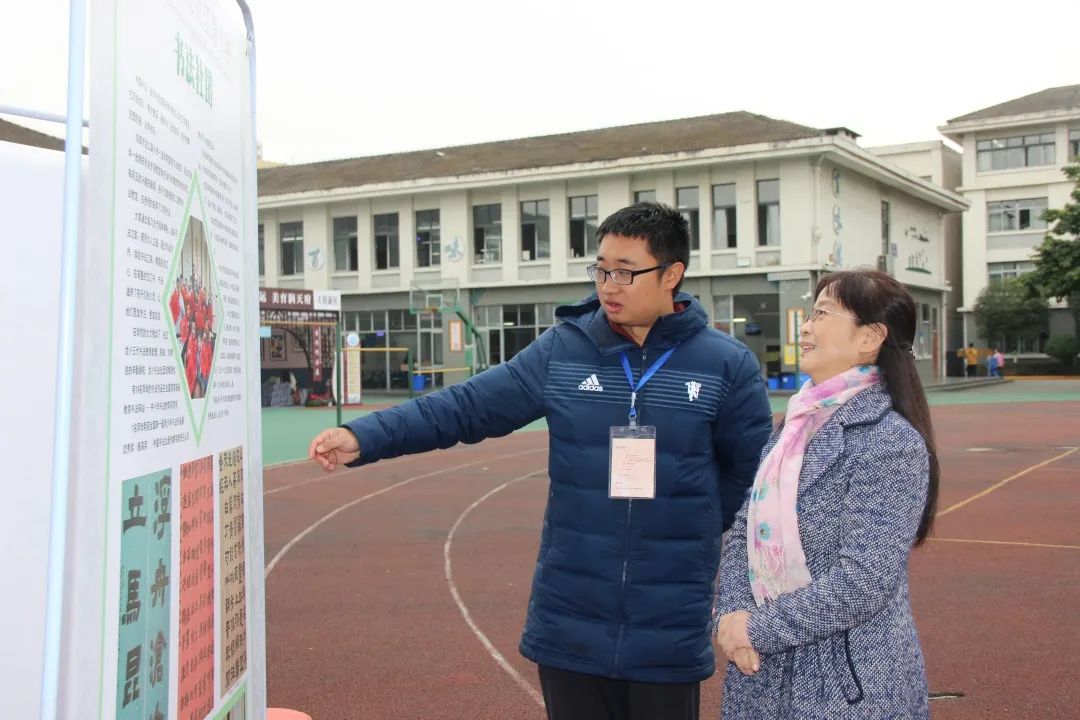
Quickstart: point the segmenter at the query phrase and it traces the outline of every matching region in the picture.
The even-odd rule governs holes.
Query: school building
[[[844,128],[819,129],[745,112],[733,113],[474,145],[263,169],[259,171],[259,249],[261,282],[266,287],[340,289],[346,330],[359,333],[362,347],[409,347],[421,367],[495,364],[509,359],[553,323],[554,308],[592,292],[585,268],[596,258],[595,228],[609,214],[636,201],[654,200],[674,205],[689,219],[693,249],[684,289],[701,300],[715,326],[732,334],[755,351],[767,376],[790,385],[797,361],[791,311],[808,306],[820,274],[863,265],[888,269],[910,288],[920,307],[916,348],[920,373],[927,379],[943,374],[945,349],[953,346],[945,320],[952,307],[950,273],[959,240],[949,229],[967,202],[941,183],[945,162],[933,148],[910,148],[906,161],[941,166],[922,174],[859,146],[856,133]],[[366,390],[403,387],[400,356],[365,356]],[[475,330],[461,337],[459,307]]]
[[[962,186],[957,190],[971,206],[963,215],[963,285],[962,302],[964,345],[970,341],[981,347],[998,346],[1013,356],[1038,355],[1047,337],[1058,334],[1073,335],[1076,330],[1071,312],[1063,302],[1053,302],[1040,336],[1007,344],[1003,339],[980,337],[972,310],[982,289],[1033,270],[1032,252],[1044,239],[1048,227],[1041,215],[1049,208],[1060,208],[1069,202],[1074,186],[1060,169],[1080,157],[1080,84],[1048,89],[953,118],[938,130],[963,147]]]

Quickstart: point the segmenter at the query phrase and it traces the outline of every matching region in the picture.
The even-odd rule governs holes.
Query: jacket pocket
[[[540,546],[537,563],[536,574],[536,580],[541,581],[545,573],[547,557],[550,552],[554,533],[555,509],[555,494],[553,489],[549,489],[549,495],[543,523]]]
[[[700,579],[706,585],[710,592],[715,591],[719,566],[719,558],[721,547],[721,536],[714,537],[712,532],[714,512],[712,506],[708,505],[706,509],[706,522],[700,558]]]
[[[838,694],[850,705],[858,704],[865,698],[862,685],[851,649],[850,631],[834,635],[824,642],[824,651],[828,657],[822,658],[826,676],[826,682],[830,689]]]

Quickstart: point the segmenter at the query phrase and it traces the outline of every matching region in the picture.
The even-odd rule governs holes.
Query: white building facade
[[[962,184],[962,155],[940,140],[867,148],[874,154],[900,166],[918,177],[957,193]],[[950,291],[946,298],[944,344],[947,356],[955,356],[954,349],[962,347],[963,333],[963,317],[959,309],[963,299],[962,214],[950,213],[943,217],[942,231],[944,250],[945,285]]]
[[[465,147],[261,170],[259,194],[260,266],[264,286],[341,289],[346,329],[360,334],[362,347],[410,347],[421,367],[456,367],[467,361],[449,313],[415,313],[425,305],[458,305],[480,335],[477,362],[489,365],[507,360],[553,323],[554,308],[592,293],[585,271],[596,255],[595,229],[608,214],[639,200],[654,200],[678,207],[691,221],[693,249],[684,290],[699,297],[715,325],[749,345],[775,384],[793,385],[797,359],[788,312],[809,306],[812,289],[822,273],[860,266],[885,267],[910,288],[920,306],[916,350],[924,380],[942,374],[947,340],[944,318],[949,306],[947,219],[966,208],[964,200],[933,177],[926,179],[858,146],[855,135],[844,129],[819,130],[745,113],[732,114]],[[365,390],[402,388],[401,359],[387,352],[382,370],[368,360]]]
[[[962,185],[959,191],[971,206],[962,216],[964,272],[963,287],[964,340],[982,347],[1001,344],[1000,339],[979,337],[972,310],[981,291],[990,284],[1017,277],[1033,268],[1032,251],[1043,241],[1048,227],[1041,215],[1047,208],[1060,208],[1070,201],[1072,186],[1060,169],[1080,156],[1080,85],[1049,89],[952,119],[939,130],[963,147]],[[1060,304],[1054,304],[1040,339],[1018,342],[1005,350],[1013,355],[1039,353],[1044,339],[1052,334],[1073,334],[1075,330],[1070,313]]]

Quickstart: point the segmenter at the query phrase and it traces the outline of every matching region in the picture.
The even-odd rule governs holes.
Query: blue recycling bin
[[[412,378],[413,388],[414,392],[420,392],[424,390],[425,386],[425,375],[421,374],[414,374]]]
[[[779,382],[778,378],[774,376],[767,377],[767,387],[769,391],[774,391],[779,389]]]
[[[795,380],[795,376],[791,373],[781,373],[780,378],[780,388],[786,390],[792,390],[796,389]]]

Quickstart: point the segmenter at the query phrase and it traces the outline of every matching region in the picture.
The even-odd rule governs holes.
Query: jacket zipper
[[[617,639],[614,661],[614,671],[612,677],[616,679],[619,677],[621,648],[626,626],[626,597],[629,550],[631,535],[632,507],[632,499],[627,499],[626,528],[624,540],[624,548],[621,581],[620,610],[621,622]],[[644,373],[647,350],[643,348],[641,370]]]

